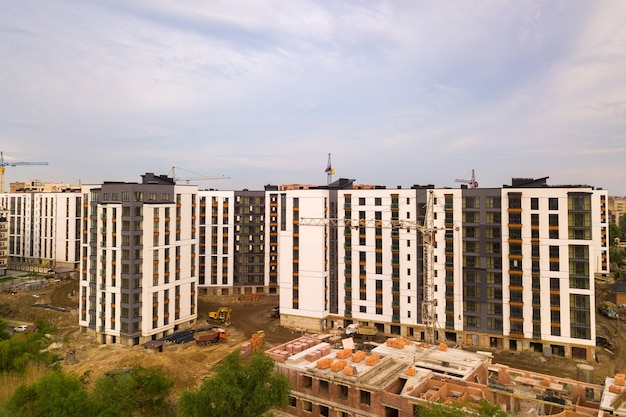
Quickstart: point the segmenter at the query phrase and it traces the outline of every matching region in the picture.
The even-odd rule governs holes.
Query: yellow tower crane
[[[9,161],[5,161],[3,156],[3,152],[0,150],[0,193],[4,193],[4,179],[5,167],[10,166],[34,165],[48,165],[48,162],[31,162]]]

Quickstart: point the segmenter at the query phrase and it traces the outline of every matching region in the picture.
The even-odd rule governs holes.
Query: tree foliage
[[[107,410],[107,414],[99,414],[103,416],[158,416],[165,415],[169,407],[167,399],[174,383],[167,378],[161,369],[139,367],[131,371],[103,377],[96,380],[92,395],[100,410]]]
[[[615,239],[617,238],[621,238],[621,233],[620,229],[618,225],[614,223],[609,223],[609,242],[610,246],[615,246]]]
[[[487,417],[506,417],[510,415],[503,411],[501,409],[498,405],[487,400],[483,399],[478,402],[478,407],[474,406],[476,405],[464,407],[462,403],[451,405],[445,405],[437,403],[430,403],[426,405],[420,405],[416,406],[415,415],[421,417],[464,417],[468,416]]]
[[[286,376],[276,373],[274,361],[270,357],[259,351],[255,352],[250,359],[246,361],[242,360],[240,352],[236,351],[226,357],[223,363],[217,366],[213,377],[204,381],[201,387],[197,390],[184,392],[178,403],[178,412],[181,417],[198,417],[202,416],[221,417],[256,417],[265,415],[272,407],[286,407],[290,390],[289,382]]]
[[[0,319],[0,341],[8,339],[10,336],[8,332],[7,331],[8,325],[1,317]]]
[[[79,379],[71,375],[67,375],[58,370],[49,373],[37,382],[29,386],[23,385],[18,388],[12,398],[8,400],[0,410],[0,416],[25,417],[75,417],[95,415],[95,409]]]
[[[165,377],[161,370],[149,368],[137,368],[134,370],[112,376],[104,376],[95,381],[93,391],[89,392],[80,378],[58,371],[52,371],[32,385],[23,385],[17,389],[14,395],[0,409],[0,417],[49,417],[96,417],[161,416],[166,414],[171,406],[167,401],[173,382]]]
[[[16,334],[9,339],[0,341],[0,372],[10,372],[15,371],[20,372],[24,370],[29,362],[38,362],[46,364],[51,364],[59,360],[59,356],[53,353],[42,350],[49,345],[50,341],[44,336],[43,332],[37,332],[26,334]]]
[[[626,215],[622,215],[619,220],[619,225],[620,237],[622,240],[626,240]]]

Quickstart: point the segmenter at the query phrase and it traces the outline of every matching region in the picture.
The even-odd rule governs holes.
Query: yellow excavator
[[[232,313],[232,308],[221,306],[216,311],[212,311],[208,313],[208,318],[218,321],[224,325],[229,327]]]

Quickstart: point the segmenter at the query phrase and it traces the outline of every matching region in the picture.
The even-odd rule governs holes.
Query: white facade
[[[60,193],[46,193],[6,193],[0,194],[0,207],[5,207],[8,211],[8,268],[12,269],[44,273],[56,267],[67,268],[73,268],[79,263],[80,227],[79,217],[81,202],[81,194],[76,192]]]
[[[299,189],[283,191],[279,236],[279,271],[281,322],[284,326],[322,331],[354,322],[377,326],[381,332],[427,339],[431,331],[437,339],[475,346],[521,350],[550,348],[557,354],[589,358],[595,342],[594,274],[608,274],[608,249],[607,192],[583,186],[569,187],[523,186],[484,190],[416,188],[408,189]],[[425,251],[421,243],[424,224],[433,232],[432,269],[424,268]],[[405,222],[401,228],[388,227],[395,221]]]
[[[142,184],[124,183],[107,183],[97,186],[84,186],[83,226],[86,232],[81,269],[80,293],[81,297],[79,324],[86,331],[92,333],[99,343],[137,344],[162,337],[178,329],[195,323],[197,315],[197,289],[199,256],[198,203],[197,187],[191,186],[147,182]]]
[[[200,277],[199,286],[217,294],[221,294],[223,289],[228,293],[234,282],[233,275],[234,222],[235,218],[234,213],[235,200],[234,191],[203,190],[199,192],[200,203],[205,215],[200,215],[200,263],[203,267],[203,273],[204,277]]]

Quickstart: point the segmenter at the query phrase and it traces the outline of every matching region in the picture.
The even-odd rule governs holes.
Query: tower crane
[[[184,181],[188,184],[192,181],[211,180],[230,179],[230,177],[225,175],[217,176],[203,176],[183,169],[179,167],[172,166],[169,174],[174,181],[176,183],[180,181]],[[188,172],[197,176],[194,177],[176,177],[176,170],[180,170]]]
[[[335,172],[334,168],[332,168],[331,159],[331,155],[329,152],[328,157],[328,159],[327,166],[325,170],[325,171],[327,174],[327,183],[328,185],[332,183],[332,177]]]
[[[0,150],[0,193],[4,192],[4,179],[5,167],[10,166],[36,165],[48,165],[48,162],[33,162],[11,161],[5,161],[3,156],[3,152]]]
[[[463,183],[468,184],[470,188],[475,189],[473,188],[478,188],[478,183],[476,179],[474,169],[472,169],[471,172],[471,178],[470,180],[462,179],[455,179],[455,182]]]
[[[423,286],[422,319],[425,331],[425,339],[431,343],[435,343],[435,332],[439,327],[436,316],[436,308],[437,302],[434,295],[434,252],[435,234],[437,230],[444,230],[444,228],[435,228],[434,223],[434,199],[433,190],[429,190],[427,199],[424,223],[420,225],[417,221],[402,220],[347,219],[327,218],[309,218],[303,217],[299,219],[299,225],[306,225],[357,228],[362,227],[380,227],[388,229],[399,229],[416,230],[422,235],[423,253]],[[446,339],[444,333],[442,339]]]

